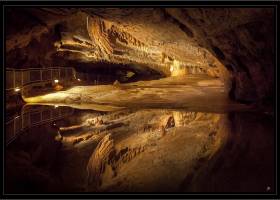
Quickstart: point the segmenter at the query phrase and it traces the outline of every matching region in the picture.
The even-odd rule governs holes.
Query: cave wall
[[[246,102],[253,102],[266,99],[273,96],[274,72],[274,10],[270,8],[139,8],[59,8],[51,9],[47,8],[9,8],[6,12],[6,66],[15,68],[61,66],[88,66],[93,67],[100,62],[140,66],[149,66],[149,68],[167,76],[173,75],[204,74],[223,79],[231,89],[230,95],[233,99]],[[137,67],[143,71],[148,68]]]
[[[224,9],[184,9],[181,13],[181,17],[183,16],[186,22],[197,33],[197,37],[200,41],[199,43],[204,44],[206,48],[216,56],[233,75],[234,90],[232,97],[238,100],[253,101],[257,99],[261,99],[273,95],[274,73],[274,61],[275,57],[274,46],[275,42],[274,17],[274,10],[270,8],[226,8]],[[175,13],[173,9],[169,9],[170,12]]]

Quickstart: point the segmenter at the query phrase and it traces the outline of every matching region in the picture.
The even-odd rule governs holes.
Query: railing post
[[[13,70],[13,88],[17,87],[16,86],[15,79],[15,70]]]
[[[31,126],[31,120],[30,113],[28,113],[28,126]]]
[[[21,130],[25,129],[24,128],[24,125],[23,112],[21,112]]]
[[[23,71],[21,71],[21,85],[23,88]]]
[[[15,133],[16,131],[15,123],[16,125],[15,120],[14,118],[13,123],[14,127],[13,125],[14,129],[13,134],[13,137],[17,134]]]
[[[30,82],[31,76],[30,75],[30,71],[28,69],[27,73],[28,71],[28,79],[27,83],[28,85],[31,81]]]
[[[75,69],[72,67],[71,66],[72,72],[72,79],[75,78],[73,79],[77,78],[77,74]]]

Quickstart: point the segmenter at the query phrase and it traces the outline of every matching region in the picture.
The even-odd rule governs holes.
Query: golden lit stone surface
[[[60,8],[27,8],[11,7],[7,9],[6,38],[6,82],[14,87],[6,89],[6,149],[6,191],[13,193],[43,193],[156,192],[247,192],[269,193],[275,191],[275,152],[274,117],[274,70],[273,66],[275,58],[274,45],[274,8],[209,8],[104,8],[100,7]],[[63,70],[49,69],[52,67],[67,67]]]

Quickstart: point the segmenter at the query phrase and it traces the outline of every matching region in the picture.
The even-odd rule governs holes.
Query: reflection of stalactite
[[[110,159],[110,164],[113,170],[115,175],[117,175],[117,170],[122,167],[122,165],[130,161],[144,151],[146,147],[141,145],[140,146],[136,146],[131,148],[127,147],[123,148],[119,151],[117,153],[116,150],[114,156],[113,154],[111,161]]]
[[[101,177],[104,172],[105,168],[105,166],[109,160],[110,156],[114,150],[114,146],[113,141],[111,138],[111,134],[108,134],[100,141],[95,150],[91,156],[87,166],[87,170],[88,176],[87,181],[88,179],[88,185],[92,185],[97,186],[101,184]]]
[[[205,113],[178,111],[144,111],[137,112],[131,111],[127,113],[126,111],[113,113],[103,119],[112,120],[115,124],[120,120],[125,123],[129,122],[132,126],[128,127],[129,132],[134,134],[129,134],[127,139],[121,138],[117,135],[123,131],[119,130],[111,130],[115,139],[114,144],[109,133],[100,141],[91,157],[87,167],[88,173],[88,191],[106,191],[111,188],[111,184],[115,186],[117,180],[122,180],[126,175],[127,168],[135,170],[138,174],[138,164],[149,157],[149,153],[155,151],[157,145],[163,147],[173,143],[172,140],[175,139],[175,143],[182,139],[187,141],[191,136],[197,142],[199,142],[199,145],[194,145],[194,155],[191,161],[187,157],[182,157],[182,160],[193,163],[194,171],[190,170],[182,184],[183,188],[189,187],[192,181],[196,179],[195,175],[192,180],[188,176],[195,173],[212,158],[223,143],[226,129],[224,126],[222,114]],[[147,117],[138,127],[138,119],[144,115]],[[154,167],[162,168],[157,163]],[[171,154],[172,150],[166,154]],[[150,174],[154,175],[155,171]]]
[[[132,159],[134,158],[142,152],[144,152],[145,148],[144,146],[139,146],[131,148],[128,147],[124,148],[117,152],[114,146],[113,140],[111,138],[111,134],[108,134],[99,142],[95,150],[91,156],[87,166],[87,171],[88,175],[87,180],[88,187],[92,187],[89,189],[97,189],[102,183],[102,177],[105,172],[105,168],[110,166],[116,176],[117,170],[117,169],[121,167],[123,164],[128,162]]]
[[[173,111],[174,120],[176,125],[176,126],[180,127],[181,126],[186,126],[190,124],[195,123],[199,121],[209,120],[213,122],[213,124],[215,124],[219,121],[220,117],[220,115],[218,114],[208,113],[210,114],[199,112],[187,112]]]

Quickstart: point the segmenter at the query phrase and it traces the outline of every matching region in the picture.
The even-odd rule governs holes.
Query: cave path
[[[46,104],[57,104],[71,106],[82,107],[96,109],[96,105],[100,107],[110,107],[111,109],[126,108],[165,108],[169,109],[176,108],[188,109],[194,111],[219,112],[227,112],[231,110],[238,110],[249,109],[249,107],[230,100],[228,97],[228,91],[223,82],[218,79],[213,78],[203,75],[188,75],[190,76],[174,77],[170,77],[156,80],[146,81],[140,81],[126,84],[89,86],[76,86],[64,91],[56,92],[39,96],[24,98],[27,103]]]

